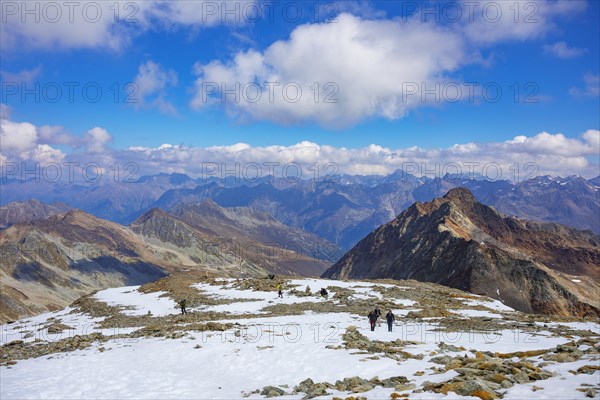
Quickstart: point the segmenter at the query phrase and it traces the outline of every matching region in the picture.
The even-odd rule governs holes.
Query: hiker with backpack
[[[368,318],[370,325],[371,331],[374,331],[377,320],[377,315],[375,312],[375,310],[373,310],[368,314]]]
[[[184,314],[187,315],[186,306],[186,299],[182,299],[179,301],[179,305],[181,310],[181,314],[184,315]]]
[[[320,292],[321,296],[325,298],[326,300],[328,297],[328,291],[324,288],[322,288]]]
[[[388,332],[392,332],[392,329],[395,318],[394,314],[393,314],[391,309],[389,309],[387,315],[386,313],[386,318],[388,326]]]

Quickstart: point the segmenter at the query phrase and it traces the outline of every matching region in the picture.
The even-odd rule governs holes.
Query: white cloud
[[[456,172],[457,165],[464,173],[469,171],[469,163],[475,166],[471,169],[494,179],[495,170],[499,168],[504,179],[514,179],[515,162],[520,166],[522,179],[524,166],[530,162],[537,167],[535,175],[557,175],[564,176],[576,174],[588,177],[598,176],[598,164],[593,161],[600,151],[600,130],[589,130],[576,137],[568,137],[561,133],[552,134],[545,132],[530,136],[520,135],[504,142],[460,143],[444,148],[421,148],[416,146],[394,149],[374,144],[360,148],[337,147],[305,141],[292,145],[252,146],[243,142],[227,146],[195,147],[165,143],[157,147],[136,146],[125,150],[115,150],[107,147],[113,138],[105,129],[98,127],[89,130],[82,136],[71,135],[60,127],[38,127],[26,122],[15,122],[2,119],[0,126],[2,148],[1,161],[78,162],[82,165],[93,161],[108,170],[117,160],[122,166],[129,162],[134,163],[140,175],[162,172],[181,172],[200,177],[216,165],[230,171],[238,171],[242,178],[252,179],[255,175],[255,168],[251,165],[259,165],[263,177],[274,171],[276,176],[295,176],[296,165],[302,167],[302,177],[313,178],[317,170],[320,177],[335,173],[367,175],[373,174],[384,175],[401,168],[416,169],[417,173],[426,170],[437,176]],[[55,149],[52,144],[68,145],[73,151]],[[293,163],[286,175],[282,169]],[[56,139],[52,140],[52,132],[57,133]]]
[[[579,56],[587,52],[587,49],[577,48],[573,47],[569,47],[564,41],[560,41],[550,45],[544,45],[544,53],[550,54],[556,57],[564,59],[574,58]]]
[[[212,0],[197,0],[193,1],[175,0],[171,1],[157,0],[132,1],[128,0],[65,2],[16,2],[1,0],[3,19],[0,25],[0,48],[4,51],[12,51],[28,48],[49,50],[86,49],[120,51],[127,47],[137,36],[149,30],[158,29],[170,30],[179,26],[196,28],[213,26],[221,24],[244,24],[253,19],[253,14],[258,3],[254,0],[237,0],[233,2],[219,2]]]
[[[539,38],[556,29],[556,18],[568,18],[585,10],[588,2],[583,1],[561,0],[533,0],[499,1],[489,0],[473,2],[466,0],[461,3],[465,14],[460,21],[465,34],[470,42],[480,45],[489,45],[499,42],[510,40],[517,40],[522,41]]]
[[[215,61],[196,65],[195,71],[198,76],[195,86],[196,94],[191,103],[192,108],[199,109],[226,100],[226,106],[232,115],[287,124],[313,120],[327,126],[347,126],[369,117],[399,118],[423,102],[420,96],[405,96],[407,85],[426,85],[430,87],[446,79],[445,75],[463,64],[467,56],[463,41],[459,35],[447,28],[421,22],[415,19],[405,22],[398,20],[366,20],[347,14],[341,14],[335,23],[308,24],[296,27],[288,40],[275,42],[262,52],[252,50],[235,54],[230,62]],[[207,96],[215,86],[237,92],[237,97],[222,92],[215,97]],[[302,94],[296,90],[296,86],[288,86],[285,93],[284,85],[299,85]],[[315,101],[316,83],[320,89]],[[327,102],[328,97],[338,102]],[[264,82],[274,82],[271,87]],[[260,85],[259,91],[253,83]]]
[[[598,97],[600,94],[600,74],[585,73],[583,79],[585,86],[583,89],[576,87],[572,87],[569,92],[572,95],[576,97]]]
[[[177,145],[163,145],[157,148],[133,147],[121,153],[122,157],[137,162],[142,172],[153,173],[157,171],[181,172],[199,176],[217,166],[218,170],[239,171],[239,175],[251,179],[254,169],[244,175],[244,168],[251,163],[261,165],[262,176],[266,176],[272,163],[277,163],[275,176],[286,176],[282,169],[286,164],[297,163],[303,167],[303,177],[314,177],[316,162],[320,167],[320,177],[333,172],[364,175],[376,174],[381,175],[390,173],[399,168],[425,170],[436,176],[457,172],[457,168],[466,173],[471,170],[493,179],[500,178],[512,180],[521,179],[533,171],[537,175],[557,175],[564,176],[576,174],[589,177],[598,176],[598,165],[589,161],[588,157],[598,154],[600,143],[600,131],[590,130],[575,138],[569,138],[560,133],[552,134],[544,132],[530,137],[521,135],[509,141],[497,142],[456,144],[447,148],[426,149],[415,147],[392,149],[376,145],[359,148],[333,147],[305,141],[291,146],[272,146],[256,147],[241,143],[229,146],[217,146],[202,148]],[[515,162],[520,174],[516,177]],[[530,163],[536,170],[528,169]],[[500,171],[500,176],[496,178],[496,171]]]
[[[44,126],[38,127],[28,122],[15,122],[4,118],[0,122],[0,142],[3,161],[31,160],[41,162],[55,162],[68,156],[61,150],[52,145],[68,146],[75,150],[84,148],[85,152],[77,154],[89,155],[93,153],[97,157],[105,157],[109,152],[107,145],[112,141],[112,137],[105,129],[98,127],[92,128],[82,136],[72,135],[59,126]]]
[[[150,60],[139,66],[137,75],[134,81],[135,89],[132,100],[135,101],[136,107],[144,107],[157,108],[162,112],[168,114],[176,114],[176,109],[166,98],[168,89],[177,85],[178,79],[176,72],[171,69],[166,69],[159,64]]]
[[[112,140],[112,136],[104,129],[99,127],[96,127],[89,130],[84,137],[83,141],[85,144],[88,152],[93,153],[101,153],[105,151],[106,144],[107,144]]]
[[[13,122],[3,119],[0,122],[0,134],[2,150],[3,153],[18,152],[28,151],[36,146],[38,138],[36,127],[32,124],[25,122],[21,123]]]
[[[24,160],[32,160],[38,162],[42,164],[53,163],[57,163],[63,161],[65,157],[65,155],[61,150],[53,148],[51,146],[44,144],[39,144],[32,148],[27,151],[20,154],[20,158]]]
[[[231,54],[229,59],[196,64],[194,70],[197,76],[191,108],[201,109],[211,106],[224,106],[229,115],[240,120],[265,120],[282,124],[314,122],[327,127],[343,128],[373,117],[397,119],[422,106],[437,106],[463,100],[471,95],[461,80],[453,78],[452,74],[465,65],[485,62],[480,50],[499,42],[537,39],[555,30],[557,19],[570,17],[585,10],[587,2],[558,0],[500,2],[491,0],[482,2],[461,2],[462,17],[454,22],[426,18],[425,10],[419,10],[413,15],[390,19],[357,17],[347,13],[338,14],[334,23],[321,22],[297,26],[286,40],[276,41],[262,51],[252,49]],[[570,48],[562,41],[547,50],[563,56],[574,56],[580,49]],[[327,95],[338,102],[325,102]],[[475,95],[479,100],[481,93],[475,88]],[[298,97],[297,86],[303,91]]]

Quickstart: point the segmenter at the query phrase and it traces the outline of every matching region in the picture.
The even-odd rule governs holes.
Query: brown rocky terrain
[[[0,321],[7,321],[52,310],[60,309],[92,291],[104,288],[147,283],[176,271],[194,270],[215,273],[221,276],[254,276],[275,273],[291,275],[318,275],[328,267],[329,263],[295,251],[294,246],[286,247],[276,242],[262,242],[268,238],[252,233],[243,235],[244,227],[225,217],[219,224],[217,215],[211,221],[221,229],[214,231],[207,227],[200,229],[177,217],[156,209],[148,212],[128,227],[98,218],[79,210],[73,210],[44,219],[14,225],[0,232]],[[309,234],[298,235],[316,247],[332,245]],[[273,231],[283,237],[286,226],[275,222]],[[253,223],[252,216],[245,216],[247,226]],[[297,229],[292,227],[287,235],[292,237]]]
[[[558,315],[599,315],[600,306],[597,294],[600,290],[600,237],[588,231],[580,231],[557,224],[532,222],[504,216],[491,207],[479,203],[467,189],[458,188],[450,190],[444,197],[426,203],[416,203],[390,222],[383,225],[365,238],[324,273],[324,277],[343,279],[376,278],[413,279],[437,283],[498,299],[520,311]]]

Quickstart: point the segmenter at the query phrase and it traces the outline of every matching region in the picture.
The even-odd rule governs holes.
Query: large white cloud
[[[455,70],[465,62],[466,51],[462,38],[450,29],[413,19],[405,22],[398,20],[365,20],[349,14],[341,14],[335,23],[308,24],[297,27],[287,41],[277,41],[261,52],[251,50],[237,53],[230,62],[214,61],[205,65],[197,64],[196,95],[190,104],[197,109],[225,101],[231,113],[283,123],[291,123],[310,120],[329,126],[347,126],[369,117],[379,116],[391,119],[402,117],[408,110],[421,104],[422,98],[418,95],[405,96],[407,85],[426,85],[431,88],[438,82],[446,80],[445,74]],[[226,92],[233,89],[234,94]],[[260,91],[254,84],[260,85]]]
[[[492,1],[455,3],[454,14],[439,2],[417,10],[414,14],[393,19],[378,18],[366,19],[342,12],[335,20],[297,26],[286,40],[276,41],[262,51],[252,49],[231,54],[229,59],[196,64],[195,95],[191,102],[192,108],[201,109],[216,105],[224,105],[230,116],[243,120],[265,120],[283,124],[314,122],[329,127],[343,128],[372,117],[399,119],[417,107],[425,105],[436,106],[466,99],[481,98],[480,87],[470,87],[455,75],[457,70],[466,65],[485,62],[480,50],[503,41],[522,41],[539,38],[556,29],[556,19],[569,17],[584,10],[587,2],[561,0],[555,1]],[[547,50],[564,56],[573,56],[577,50],[558,43]],[[303,91],[299,97],[297,86]]]

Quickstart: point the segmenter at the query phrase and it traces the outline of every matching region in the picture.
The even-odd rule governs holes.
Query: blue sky
[[[7,7],[3,0],[4,27],[2,49],[2,102],[11,122],[27,122],[37,127],[58,126],[70,136],[83,138],[93,127],[100,127],[110,134],[109,148],[119,151],[134,146],[154,148],[164,143],[193,147],[226,146],[242,142],[254,146],[290,146],[305,141],[337,147],[361,148],[373,144],[392,149],[416,147],[424,149],[447,148],[456,144],[487,142],[501,143],[519,136],[533,137],[543,131],[575,139],[585,131],[600,129],[598,85],[600,52],[600,7],[597,1],[548,1],[516,3],[519,9],[518,23],[510,22],[516,17],[504,2],[477,2],[478,6],[494,11],[499,3],[504,11],[501,19],[493,22],[483,11],[473,10],[471,22],[464,3],[371,1],[319,2],[320,16],[315,16],[315,2],[279,2],[293,12],[302,6],[303,18],[288,20],[276,9],[271,20],[265,14],[256,22],[248,21],[248,14],[241,14],[240,22],[223,21],[224,16],[192,15],[187,8],[177,9],[183,1],[152,7],[148,1],[132,10],[139,22],[114,24],[107,8],[103,20],[93,24],[80,21],[49,24],[19,21],[22,11]],[[265,76],[280,77],[282,83],[301,81],[303,101],[311,96],[309,82],[336,82],[340,103],[327,105],[267,103],[253,105],[214,101],[210,104],[193,103],[199,96],[201,82],[236,82],[261,81]],[[433,102],[430,97],[407,106],[397,102],[406,92],[399,87],[410,81],[429,85],[476,84],[475,99]],[[89,82],[103,90],[98,102],[86,101],[81,88]],[[496,102],[483,98],[478,89],[485,85],[501,89],[502,94]],[[125,97],[143,81],[147,85],[137,97],[138,105],[124,103]],[[46,134],[45,142],[66,152],[74,146],[67,140],[52,140]],[[66,82],[76,82],[73,102],[67,96]],[[38,92],[39,102],[32,94],[23,97],[23,86]],[[196,1],[196,10],[221,3]],[[454,22],[449,14],[459,7],[464,14]],[[63,88],[58,101],[53,104],[54,86]],[[582,155],[589,160],[595,157],[589,150]],[[413,69],[409,65],[413,53],[416,59]],[[240,63],[233,61],[237,55],[242,55]],[[278,51],[272,44],[281,40]],[[330,38],[339,34],[339,43]]]

